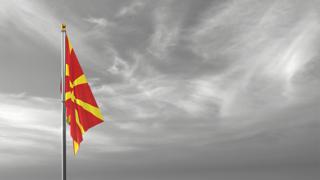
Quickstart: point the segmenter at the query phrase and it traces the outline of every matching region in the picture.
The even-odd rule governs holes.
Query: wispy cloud
[[[95,26],[102,27],[111,26],[115,24],[111,22],[104,18],[98,18],[90,17],[85,19],[84,20],[86,21],[95,25]]]
[[[0,104],[0,126],[2,130],[0,133],[0,141],[2,145],[0,148],[0,152],[1,156],[6,156],[5,161],[0,162],[10,166],[13,165],[17,166],[17,161],[21,161],[23,159],[28,162],[33,162],[32,165],[36,165],[44,162],[36,156],[43,154],[50,154],[50,157],[55,156],[60,152],[59,147],[61,136],[61,101],[57,99],[29,96],[22,94],[0,94],[1,103]],[[98,129],[94,132],[88,132],[84,138],[92,145],[88,145],[85,149],[96,151],[102,150],[94,147],[100,147],[103,149],[108,145],[108,152],[118,152],[131,150],[131,146],[127,144],[123,144],[116,142],[112,136],[108,137],[100,133]],[[67,136],[68,144],[68,149],[72,148],[68,133],[68,129]],[[25,163],[19,163],[24,167]]]
[[[58,10],[61,17],[55,18],[55,8],[48,7],[35,1],[15,3],[3,1],[0,11],[0,37],[5,37],[0,46],[6,48],[9,31],[5,25],[16,26],[17,30],[30,38],[26,43],[38,41],[38,36],[58,48],[60,41],[57,18],[67,19],[72,29],[69,34],[96,98],[105,116],[106,122],[87,133],[79,160],[96,161],[103,173],[111,161],[120,166],[130,164],[146,166],[156,169],[162,166],[175,170],[191,163],[191,168],[208,169],[226,167],[236,168],[251,167],[258,165],[294,165],[312,164],[317,154],[315,146],[318,135],[319,82],[319,26],[316,9],[311,0],[302,2],[276,1],[227,1],[197,2],[180,0],[155,2],[136,1],[124,3],[119,1],[106,1],[83,12],[84,2],[79,2],[79,6],[68,7],[65,3],[52,2]],[[59,144],[60,106],[54,99],[28,96],[29,92],[19,95],[0,95],[0,126],[5,126],[4,131],[0,133],[0,141],[6,145],[0,147],[0,155],[8,155],[7,162],[18,161],[18,155],[26,161],[35,156],[34,149],[41,150],[45,153],[58,155],[52,148],[52,144]],[[24,155],[18,151],[11,151],[17,147],[28,153]],[[59,78],[58,67],[51,75]],[[34,26],[43,26],[44,33]],[[44,75],[38,73],[32,81],[37,82],[36,77]],[[68,8],[68,14],[63,17],[64,10]],[[18,59],[34,59],[18,56]],[[34,65],[27,72],[32,72]],[[16,81],[7,83],[14,85]],[[15,20],[12,25],[10,18]]]
[[[132,3],[126,6],[122,7],[116,15],[117,17],[121,17],[133,15],[135,14],[145,6],[145,2],[144,4],[143,1],[133,1]]]
[[[1,111],[0,116],[1,121],[0,125],[2,130],[0,134],[0,140],[3,145],[0,149],[1,153],[2,154],[7,156],[6,160],[11,162],[5,162],[1,161],[2,163],[11,164],[16,164],[16,160],[18,160],[22,157],[28,161],[38,162],[42,160],[35,158],[35,149],[39,153],[45,153],[54,154],[58,151],[54,150],[58,142],[60,122],[59,104],[60,104],[58,100],[48,98],[30,97],[23,95],[19,95],[1,94],[0,97],[1,101],[0,106]],[[28,155],[25,153],[28,152]]]
[[[150,38],[150,45],[147,49],[151,54],[159,58],[163,59],[167,54],[167,52],[171,47],[175,46],[179,36],[179,24],[173,23],[172,23],[167,11],[169,10],[165,8],[165,7],[157,9],[154,13],[154,31]]]
[[[40,4],[35,1],[25,1],[21,0],[13,1],[9,1],[1,0],[0,3],[2,4],[0,8],[0,17],[2,20],[0,24],[3,28],[9,28],[11,24],[13,24],[18,27],[20,27],[19,30],[29,36],[36,37],[40,37],[49,41],[51,45],[58,47],[59,42],[55,39],[59,39],[59,24],[62,23],[49,12],[51,11],[46,10],[46,7]]]
[[[242,112],[253,110],[257,108],[281,105],[286,105],[294,98],[291,94],[297,87],[293,84],[294,78],[317,53],[312,48],[317,42],[316,36],[320,33],[314,13],[302,11],[297,16],[297,20],[292,20],[291,23],[283,22],[283,18],[291,18],[291,11],[296,6],[290,6],[285,10],[281,3],[274,2],[262,3],[249,2],[225,3],[224,7],[214,15],[210,14],[214,11],[209,11],[203,14],[209,14],[194,30],[193,36],[190,37],[194,43],[194,51],[205,59],[220,61],[220,59],[227,59],[225,68],[220,75],[207,75],[206,82],[211,78],[212,89],[218,89],[223,94],[216,94],[221,100],[221,114],[232,114],[238,111]],[[247,11],[246,6],[249,4],[255,7]],[[222,82],[217,84],[218,81]],[[280,13],[284,11],[288,12]]]

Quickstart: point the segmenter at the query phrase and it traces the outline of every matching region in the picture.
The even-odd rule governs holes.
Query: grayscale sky
[[[69,36],[105,118],[106,122],[90,130],[85,136],[78,156],[72,156],[72,146],[68,135],[68,179],[73,180],[246,180],[319,180],[320,153],[320,0],[314,0],[129,0],[0,0],[0,180],[56,180],[60,178],[61,141],[61,105],[59,99],[60,57],[60,23],[66,22]]]

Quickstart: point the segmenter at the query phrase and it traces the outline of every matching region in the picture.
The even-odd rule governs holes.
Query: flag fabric
[[[103,122],[103,117],[99,108],[96,102],[86,78],[80,65],[76,55],[73,48],[67,35],[66,34],[65,43],[66,62],[65,79],[65,96],[66,118],[67,122],[70,126],[70,133],[73,140],[74,154],[77,154],[80,144],[83,139],[83,134],[89,129],[94,126]]]

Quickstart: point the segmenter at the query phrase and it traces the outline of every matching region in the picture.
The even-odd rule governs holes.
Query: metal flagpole
[[[65,24],[61,24],[61,92],[62,110],[62,180],[66,180],[66,117],[65,98],[65,72],[66,68],[65,61],[66,56],[65,53],[65,44],[66,30],[66,26]]]

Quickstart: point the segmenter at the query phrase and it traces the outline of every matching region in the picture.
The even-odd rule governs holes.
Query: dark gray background
[[[186,0],[164,1],[148,0],[63,1],[39,0],[0,0],[0,180],[55,180],[60,178],[60,134],[61,120],[59,96],[60,61],[60,23],[65,21],[73,45],[105,117],[105,123],[90,130],[85,136],[77,157],[72,156],[72,147],[68,135],[68,176],[70,180],[203,180],[268,180],[272,179],[291,180],[314,180],[319,178],[319,171],[320,63],[320,2],[316,0],[254,0],[224,1]]]

